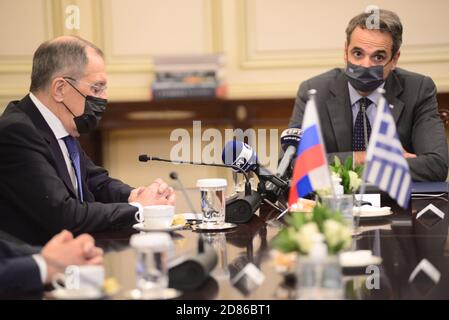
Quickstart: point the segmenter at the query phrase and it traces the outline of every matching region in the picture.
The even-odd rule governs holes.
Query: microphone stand
[[[169,174],[169,176],[170,178],[177,181],[180,187],[180,189],[191,211],[196,214],[196,211],[185,189],[185,188],[178,175],[175,171],[174,171]]]
[[[251,195],[251,186],[249,178],[247,174],[244,170],[237,166],[233,165],[218,164],[208,163],[195,162],[191,161],[173,160],[165,159],[157,157],[154,157],[146,155],[139,155],[139,162],[158,161],[171,163],[186,164],[194,165],[211,166],[217,167],[230,168],[236,170],[240,172],[244,175],[246,181],[245,186],[245,196]]]

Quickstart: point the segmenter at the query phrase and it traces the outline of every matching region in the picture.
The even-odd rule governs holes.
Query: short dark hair
[[[82,76],[85,68],[88,63],[86,51],[86,47],[90,47],[94,49],[97,54],[104,58],[103,51],[88,41],[76,36],[72,36],[63,40],[58,39],[47,41],[41,44],[34,54],[31,78],[30,92],[34,92],[46,88],[50,83],[54,76],[58,74],[62,76],[69,76],[76,79]]]
[[[391,11],[383,9],[379,9],[379,26],[378,30],[389,33],[392,37],[393,42],[392,49],[392,55],[394,56],[399,50],[401,46],[402,42],[402,36],[403,28],[400,20],[397,14]],[[372,17],[373,12],[364,12],[352,18],[348,24],[346,31],[347,44],[349,45],[352,32],[353,32],[356,27],[359,27],[363,29],[368,29],[367,24],[367,19]]]

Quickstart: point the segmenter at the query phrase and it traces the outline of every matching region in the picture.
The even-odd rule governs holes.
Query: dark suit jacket
[[[41,278],[39,269],[35,261],[31,256],[32,254],[37,253],[40,249],[27,246],[22,246],[5,241],[0,240],[0,297],[10,298],[21,295],[41,291],[44,289]]]
[[[32,244],[44,244],[54,235],[64,229],[71,230],[75,235],[85,232],[96,232],[121,228],[132,224],[136,208],[126,203],[132,188],[120,181],[110,178],[106,169],[94,165],[79,145],[84,202],[80,203],[69,176],[60,147],[52,131],[28,95],[20,101],[10,102],[0,120],[0,228],[20,239]]]
[[[391,110],[396,123],[399,137],[404,149],[408,152],[416,154],[416,158],[408,159],[413,181],[445,181],[448,173],[448,147],[443,123],[439,117],[436,98],[436,88],[432,80],[428,77],[397,68],[388,77],[384,86],[387,101],[395,107]],[[352,132],[353,124],[348,85],[343,69],[336,68],[306,81],[300,85],[289,127],[301,127],[307,96],[307,91],[311,89],[317,89],[316,100],[324,142],[328,153],[342,153],[343,157],[352,150]]]

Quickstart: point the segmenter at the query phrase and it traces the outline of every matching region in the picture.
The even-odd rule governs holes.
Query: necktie
[[[63,140],[67,148],[69,153],[70,159],[75,170],[76,177],[78,186],[78,193],[80,201],[83,202],[83,195],[81,179],[80,160],[80,156],[76,141],[71,135],[64,137]]]
[[[366,108],[373,102],[365,97],[358,100],[360,108],[356,118],[355,123],[353,128],[352,151],[365,151],[367,146],[365,146],[365,139],[363,121],[363,115],[365,115],[365,118],[367,130],[367,136],[368,141],[371,133],[371,126],[368,118],[366,114]]]

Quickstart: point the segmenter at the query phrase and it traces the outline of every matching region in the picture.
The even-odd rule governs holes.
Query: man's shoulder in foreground
[[[23,100],[19,101],[11,101],[7,106],[0,118],[0,141],[2,137],[9,140],[13,136],[18,136],[16,135],[25,136],[23,135],[32,136],[36,136],[36,129],[34,124],[30,117],[18,106],[23,103]]]

